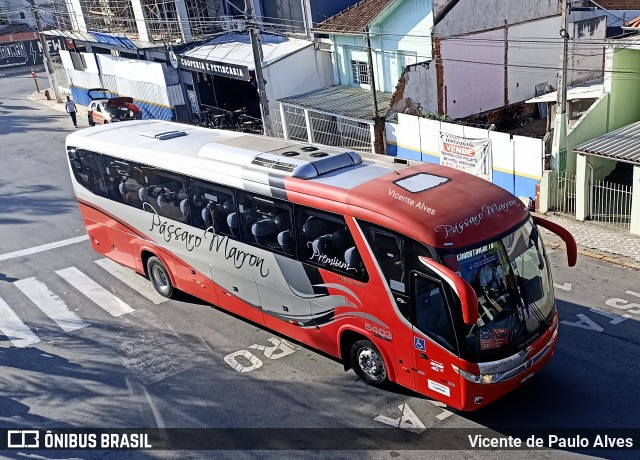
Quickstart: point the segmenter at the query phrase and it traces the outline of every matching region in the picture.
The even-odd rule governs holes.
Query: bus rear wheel
[[[388,385],[388,374],[387,369],[381,354],[372,342],[368,340],[359,340],[354,342],[351,348],[351,364],[356,374],[369,385],[380,388]]]
[[[169,298],[173,295],[174,289],[170,279],[169,273],[159,258],[152,256],[147,260],[147,271],[149,278],[157,292],[164,297]]]

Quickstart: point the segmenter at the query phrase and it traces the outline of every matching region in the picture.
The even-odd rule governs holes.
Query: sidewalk
[[[634,236],[625,231],[589,222],[583,222],[577,221],[570,216],[551,214],[543,217],[562,226],[571,232],[577,242],[579,255],[591,257],[617,265],[640,271],[640,236]],[[64,102],[58,104],[53,98],[53,92],[50,90],[52,100],[47,100],[43,91],[31,94],[28,99],[48,106],[65,113]],[[548,231],[541,229],[543,238],[547,246],[563,250],[565,246],[562,240]],[[83,127],[87,119],[87,107],[77,104],[79,127]]]
[[[569,216],[557,214],[550,214],[543,217],[562,226],[571,232],[578,246],[578,254],[594,258],[636,270],[640,270],[640,236],[631,235],[626,231],[590,222],[580,222]],[[542,228],[542,236],[547,246],[564,250],[564,241]]]
[[[45,89],[41,89],[40,93],[35,92],[28,96],[29,100],[48,106],[56,110],[66,113],[65,105],[66,99],[66,95],[61,95],[63,102],[57,103],[52,89],[48,88],[51,100],[47,100],[45,93]],[[78,127],[80,128],[87,126],[87,107],[76,102]]]

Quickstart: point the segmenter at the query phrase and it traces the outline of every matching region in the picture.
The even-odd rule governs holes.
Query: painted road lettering
[[[426,427],[405,402],[397,407],[402,413],[401,417],[394,419],[380,415],[373,420],[392,426],[397,427],[416,434],[419,434],[426,430]]]
[[[640,303],[632,302],[625,299],[619,298],[611,298],[604,302],[607,305],[611,307],[619,309],[624,310],[628,313],[636,314],[640,314]],[[632,291],[625,291],[625,294],[636,297],[640,297],[640,293]]]
[[[224,361],[228,364],[235,370],[243,373],[250,372],[259,368],[263,365],[263,361],[248,350],[239,350],[224,357]],[[292,354],[295,350],[292,344],[278,338],[272,337],[267,340],[273,345],[271,347],[257,344],[251,344],[248,348],[263,352],[264,356],[272,361]],[[237,359],[241,357],[245,364]]]

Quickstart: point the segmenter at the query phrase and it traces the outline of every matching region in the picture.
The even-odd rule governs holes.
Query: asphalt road
[[[156,298],[145,279],[126,270],[117,270],[90,248],[71,187],[64,150],[64,137],[74,129],[68,116],[25,99],[35,86],[28,74],[0,79],[0,319],[14,319],[23,342],[14,343],[0,333],[0,427],[20,429],[47,428],[121,428],[198,429],[202,428],[255,429],[250,431],[194,432],[196,437],[231,436],[244,448],[247,441],[261,436],[270,449],[300,447],[286,432],[308,437],[310,450],[250,450],[200,451],[184,452],[153,450],[125,454],[127,458],[425,458],[424,449],[460,445],[460,439],[482,427],[502,434],[518,428],[572,429],[610,433],[627,428],[640,429],[640,399],[637,394],[640,371],[640,304],[639,273],[583,257],[569,270],[560,251],[550,251],[561,323],[558,348],[550,364],[524,386],[478,413],[458,413],[400,388],[384,391],[365,386],[352,371],[344,373],[341,363],[186,295],[171,301]],[[30,451],[26,449],[0,452],[8,458],[124,458],[122,451]],[[491,451],[491,458],[575,458],[577,449],[567,447],[541,451]],[[257,357],[262,364],[247,373],[232,368],[232,354]],[[489,452],[440,450],[427,455],[439,458],[484,458]],[[585,453],[608,458],[635,458],[636,452],[610,450]],[[38,294],[58,308],[57,322],[38,307]],[[385,425],[381,420],[419,429],[418,434]],[[28,249],[51,243],[52,248],[31,253]],[[402,433],[407,444],[396,442],[394,433]],[[239,356],[236,361],[248,367],[253,363]],[[342,450],[352,442],[362,450]]]

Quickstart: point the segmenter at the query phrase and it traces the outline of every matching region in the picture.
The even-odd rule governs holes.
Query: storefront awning
[[[586,142],[574,148],[577,153],[605,157],[624,162],[640,165],[640,121],[623,127]]]
[[[249,80],[249,71],[255,70],[253,51],[248,33],[229,32],[211,39],[204,43],[197,44],[179,52],[177,56],[181,69],[189,70],[243,80]],[[313,46],[312,41],[266,34],[261,34],[261,40],[263,56],[263,68],[272,64],[307,47]]]

